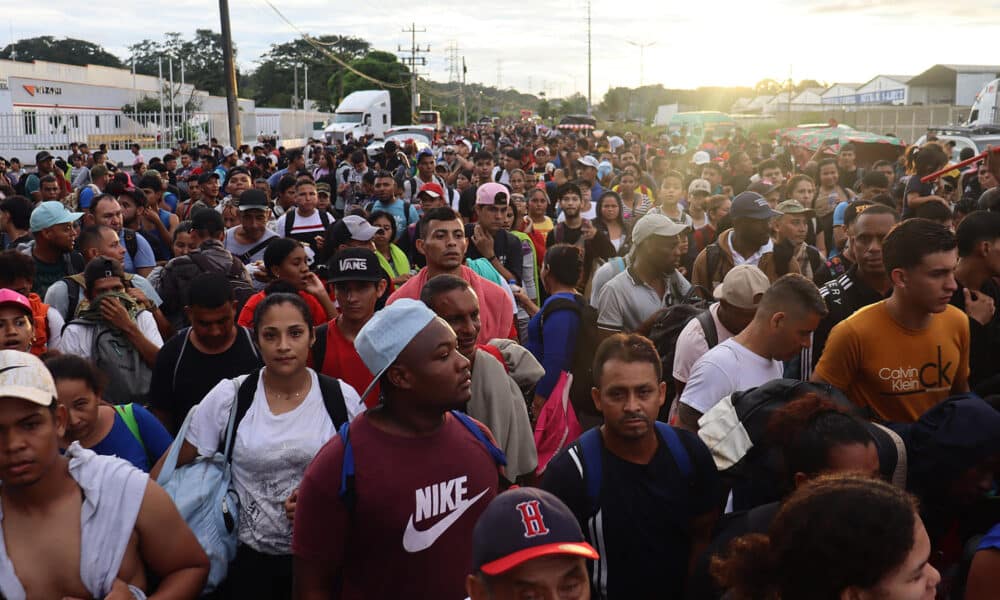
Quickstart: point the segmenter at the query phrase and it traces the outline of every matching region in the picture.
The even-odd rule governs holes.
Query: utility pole
[[[172,57],[168,57],[168,64],[170,87],[170,105],[169,128],[171,145],[175,137],[174,132],[174,126],[176,119],[176,111],[174,99],[175,92],[172,62]]]
[[[644,49],[650,47],[658,43],[655,41],[645,43],[639,42],[634,42],[630,40],[626,40],[628,44],[638,47],[640,50],[640,65],[639,88],[643,87],[644,83]]]
[[[308,67],[307,63],[304,67],[304,98],[302,106],[303,110],[308,110],[308,97],[309,99],[308,90]]]
[[[588,83],[587,106],[587,112],[588,116],[592,114],[592,57],[591,34],[591,0],[587,0],[587,64],[588,72],[587,77]]]
[[[221,24],[221,34],[223,50],[227,103],[228,127],[231,146],[238,147],[242,140],[239,116],[237,83],[229,11],[228,0],[219,0]]]
[[[446,49],[447,51],[447,59],[449,72],[448,79],[448,83],[456,83],[460,82],[461,78],[459,70],[459,60],[458,47],[456,41],[451,41]]]
[[[416,33],[425,33],[426,29],[416,29],[415,23],[411,23],[410,29],[403,29],[402,32],[411,34],[411,46],[408,57],[404,56],[402,62],[410,67],[411,75],[411,123],[417,123],[420,100],[417,90],[417,66],[426,66],[427,62],[425,57],[418,55],[429,53],[431,49],[429,45],[424,48],[420,48],[416,42]],[[397,46],[397,52],[401,53],[405,52],[402,47]]]
[[[182,137],[187,138],[187,100],[184,99],[183,92],[185,85],[185,69],[184,60],[181,58],[180,63],[181,96],[182,120]]]
[[[232,28],[229,24],[229,0],[219,0],[219,15],[222,20],[222,63],[226,73],[226,112],[229,117],[229,145],[235,148],[243,141],[243,136],[240,130],[240,106],[237,100],[236,75],[236,62],[233,57],[233,33]]]
[[[165,122],[165,116],[163,94],[163,88],[162,57],[158,57],[158,94],[160,109],[160,117],[159,124],[160,140],[157,141],[163,141],[163,133]]]
[[[460,90],[460,94],[462,114],[462,122],[466,127],[468,124],[467,101],[466,103],[465,89],[467,69],[464,55],[462,58],[462,73]]]

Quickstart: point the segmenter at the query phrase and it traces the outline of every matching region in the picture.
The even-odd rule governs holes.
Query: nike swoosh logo
[[[455,510],[428,529],[423,531],[417,530],[414,526],[412,513],[409,519],[403,537],[403,546],[406,551],[412,553],[420,552],[432,546],[441,535],[452,525],[474,504],[487,493],[487,489],[456,507]]]

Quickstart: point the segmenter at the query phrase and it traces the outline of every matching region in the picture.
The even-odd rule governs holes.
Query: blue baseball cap
[[[31,232],[34,233],[48,228],[57,225],[68,223],[74,223],[82,217],[84,213],[74,212],[70,212],[60,201],[46,201],[41,203],[32,211],[29,222]]]
[[[567,506],[557,497],[549,492],[536,488],[513,488],[495,497],[478,519],[473,532],[473,572],[481,572],[493,576],[504,573],[532,559],[544,556],[561,555],[577,556],[594,560],[599,558],[597,551],[586,541],[576,518]]]
[[[745,218],[761,220],[767,220],[773,218],[782,216],[782,213],[771,209],[766,199],[759,194],[751,191],[744,191],[733,198],[730,213],[731,218]]]
[[[369,394],[386,370],[392,365],[408,344],[436,318],[436,314],[421,301],[403,298],[374,313],[371,319],[364,325],[355,338],[355,348],[365,365],[374,376],[371,383],[361,396],[362,401]]]

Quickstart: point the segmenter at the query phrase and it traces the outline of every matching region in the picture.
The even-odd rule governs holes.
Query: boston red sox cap
[[[560,555],[580,556],[589,559],[599,559],[599,554],[586,542],[576,518],[567,506],[553,494],[537,488],[516,488],[498,495],[489,505],[480,517],[473,531],[473,572],[481,572],[487,575],[497,575],[508,571],[529,560],[543,556]]]

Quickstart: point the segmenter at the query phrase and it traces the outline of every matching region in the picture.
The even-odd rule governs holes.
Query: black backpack
[[[731,414],[724,417],[717,406],[707,413],[711,418],[700,422],[699,436],[712,453],[722,479],[733,494],[733,510],[745,510],[781,499],[787,492],[780,452],[768,441],[767,428],[773,414],[789,403],[792,398],[800,397],[807,392],[815,392],[829,397],[838,405],[857,415],[859,411],[843,393],[829,385],[788,379],[776,379],[758,387],[732,394],[730,398]],[[738,445],[724,442],[733,436],[748,439],[752,445],[748,448],[739,452]],[[733,422],[737,422],[742,426],[734,429]]]
[[[672,375],[677,339],[688,323],[693,319],[697,319],[703,328],[709,349],[718,344],[718,333],[713,319],[708,309],[710,294],[700,286],[692,286],[684,298],[675,304],[659,310],[650,320],[648,336],[656,348],[661,360],[661,378],[667,385],[667,399],[662,410],[661,418],[666,421],[666,413],[676,393]]]
[[[229,270],[224,273],[228,282],[234,293],[236,301],[237,315],[246,303],[257,291],[244,277],[246,270],[241,260],[233,256]],[[211,273],[218,272],[214,265],[197,249],[186,256],[204,273],[207,272]]]
[[[574,299],[556,298],[546,303],[542,308],[540,320],[540,330],[544,330],[545,319],[554,312],[561,310],[570,310],[575,312],[580,320],[571,367],[573,378],[570,389],[570,400],[576,413],[582,424],[585,417],[590,417],[588,423],[596,419],[599,424],[602,417],[595,407],[591,395],[593,384],[593,358],[600,341],[597,324],[598,314],[597,309],[585,302],[582,296],[574,294]]]
[[[323,375],[317,372],[319,386],[325,408],[334,425],[338,430],[348,422],[348,414],[339,379],[334,378]],[[239,424],[248,411],[252,403],[259,379],[260,369],[250,373],[240,386],[238,391],[235,421],[233,428],[233,434],[229,441],[228,453],[231,457],[236,437],[235,433]],[[220,444],[220,452],[222,452],[225,441]]]
[[[26,182],[29,176],[34,173],[23,173],[18,179],[14,187],[16,195],[27,196],[26,191]]]
[[[130,257],[134,259],[138,251],[137,231],[129,228],[124,228],[123,231],[124,244]]]

